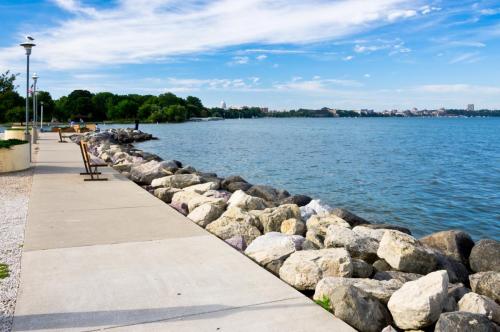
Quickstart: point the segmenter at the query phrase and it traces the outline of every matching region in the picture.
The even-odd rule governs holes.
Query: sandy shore
[[[32,182],[33,170],[28,170],[4,175],[0,175],[0,264],[4,264],[8,265],[9,276],[0,280],[0,332],[9,331],[11,330],[12,323],[20,277],[21,260],[22,248],[24,240],[24,232],[27,216],[29,196]]]

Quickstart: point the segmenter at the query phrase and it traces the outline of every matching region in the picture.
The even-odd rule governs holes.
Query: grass
[[[11,139],[7,140],[0,140],[0,149],[5,148],[9,148],[16,145],[27,144],[28,142],[28,141],[16,139]]]
[[[10,276],[9,269],[7,264],[0,263],[0,279],[2,279],[6,278]]]
[[[317,300],[315,300],[315,303],[319,305],[324,309],[328,311],[330,311],[331,307],[330,299],[328,296],[324,295],[321,299]]]

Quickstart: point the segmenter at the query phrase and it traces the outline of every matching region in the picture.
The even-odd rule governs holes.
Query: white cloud
[[[500,86],[486,86],[480,85],[458,84],[436,84],[434,85],[423,85],[415,88],[416,91],[431,93],[459,94],[468,93],[472,93],[476,95],[494,95],[500,93]]]
[[[335,79],[331,78],[327,79],[323,79],[319,76],[315,76],[309,80],[304,80],[300,77],[293,77],[290,81],[286,82],[280,82],[273,85],[274,88],[281,91],[294,91],[317,92],[324,92],[333,91],[339,87],[349,87],[351,88],[364,86],[358,82],[353,80]]]
[[[422,15],[426,15],[432,12],[436,11],[440,11],[442,8],[426,5],[419,8],[420,12]]]
[[[397,10],[390,12],[387,16],[388,20],[391,21],[395,21],[399,19],[409,18],[413,17],[417,15],[417,12],[414,10]]]
[[[267,55],[263,54],[256,56],[256,59],[260,61],[265,60],[267,57]]]
[[[251,0],[240,1],[222,0],[207,2],[191,0],[118,0],[112,8],[92,8],[74,0],[55,0],[55,4],[75,15],[52,27],[34,34],[37,44],[32,57],[34,62],[53,69],[72,69],[136,63],[164,61],[169,57],[210,51],[250,43],[299,45],[341,38],[409,16],[411,11],[402,8],[416,4],[418,0],[380,0],[376,1],[344,0],[334,1],[316,0],[312,3],[299,0],[279,0],[275,1]],[[9,67],[23,63],[17,45],[0,49],[0,64]]]
[[[345,61],[350,61],[355,57],[351,55],[347,56],[342,59]]]
[[[365,79],[366,78],[370,78],[371,76],[371,75],[367,73],[368,74],[364,74]]]
[[[273,49],[246,49],[241,52],[248,53],[260,53],[279,54],[301,54],[308,53],[308,51],[304,50],[299,50]]]
[[[233,57],[231,62],[229,63],[232,64],[248,64],[250,59],[246,56],[237,56]]]
[[[481,59],[478,52],[469,52],[471,53],[467,53],[461,54],[452,59],[449,63],[451,64],[464,63],[473,63],[478,61]]]

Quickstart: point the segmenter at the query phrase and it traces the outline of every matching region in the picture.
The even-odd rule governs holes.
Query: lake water
[[[137,144],[141,149],[155,153],[166,159],[177,159],[200,170],[215,172],[223,176],[238,174],[254,184],[266,184],[285,189],[291,193],[311,195],[334,207],[344,207],[372,221],[399,224],[410,228],[416,236],[447,229],[460,229],[468,232],[476,239],[489,237],[500,240],[500,118],[416,118],[312,119],[308,118],[282,119],[271,119],[231,120],[208,122],[194,122],[179,124],[141,125],[140,129],[157,136],[160,140]]]
[[[166,159],[176,159],[203,171],[215,172],[222,176],[240,175],[253,184],[266,184],[285,189],[294,194],[307,194],[334,207],[344,207],[374,222],[394,223],[408,227],[418,237],[440,230],[461,229],[471,234],[475,239],[486,238],[500,239],[500,118],[414,118],[312,119],[308,118],[280,119],[229,120],[208,122],[192,122],[180,124],[141,125],[140,129],[157,136],[159,140],[136,144],[143,150],[155,153]],[[112,126],[99,126],[104,129]]]

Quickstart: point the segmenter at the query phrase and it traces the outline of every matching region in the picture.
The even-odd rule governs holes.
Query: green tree
[[[168,92],[167,93],[161,94],[158,97],[158,102],[159,106],[164,107],[168,107],[174,105],[184,105],[185,101],[181,98],[177,97],[175,94]]]
[[[16,87],[14,83],[18,74],[11,74],[10,71],[6,71],[6,72],[0,75],[0,123],[11,120],[6,119],[7,112],[12,109],[24,105],[25,99],[18,94],[15,90]],[[15,121],[24,121],[24,117]]]
[[[69,94],[65,105],[66,109],[65,112],[69,115],[71,119],[77,119],[81,118],[86,119],[92,118],[95,111],[95,107],[92,101],[93,94],[86,90],[75,90]]]
[[[11,108],[6,112],[5,116],[5,120],[8,122],[24,122],[25,120],[25,107],[19,106],[15,106],[17,107]]]
[[[130,119],[135,119],[137,116],[138,104],[134,101],[130,99],[122,99],[117,105],[112,108],[110,113],[108,113],[108,118],[115,120]]]
[[[54,115],[55,107],[55,103],[51,96],[49,92],[43,91],[38,91],[37,96],[37,101],[39,105],[39,115],[40,113],[40,106],[43,101],[44,115],[44,121],[50,121],[55,114]]]

